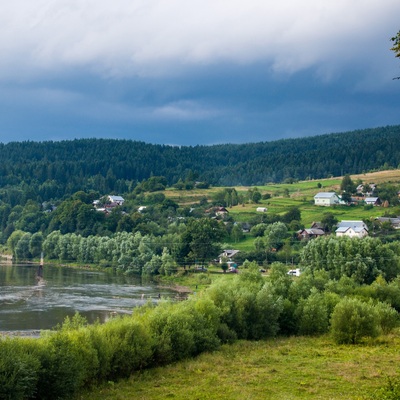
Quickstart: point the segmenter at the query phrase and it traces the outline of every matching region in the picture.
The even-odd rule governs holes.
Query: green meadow
[[[358,400],[377,399],[393,399],[398,397],[384,397],[381,389],[387,387],[391,378],[398,377],[400,357],[400,338],[398,334],[383,336],[378,340],[368,341],[358,345],[335,345],[328,336],[314,337],[294,337],[271,339],[263,341],[240,341],[231,345],[224,345],[218,351],[203,354],[194,359],[185,360],[169,366],[134,373],[129,379],[117,382],[111,382],[80,395],[79,400],[117,400],[128,399],[155,400],[174,399],[178,400],[211,399],[283,400],[302,399]]]

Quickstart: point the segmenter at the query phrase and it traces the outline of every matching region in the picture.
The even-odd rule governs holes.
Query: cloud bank
[[[262,60],[268,61],[275,71],[289,73],[320,63],[325,64],[343,65],[351,59],[374,62],[370,52],[377,40],[387,39],[397,30],[400,11],[400,2],[392,0],[355,0],[350,2],[346,0],[305,0],[301,2],[294,0],[282,0],[278,2],[230,0],[119,0],[112,2],[101,0],[38,0],[30,2],[15,0],[2,6],[0,46],[1,58],[0,64],[5,74],[23,70],[27,73],[33,69],[43,73],[63,68],[85,67],[104,75],[119,76],[158,74],[171,74],[186,66],[215,64],[221,62],[247,64]]]
[[[313,0],[268,2],[264,0],[117,0],[113,2],[101,0],[16,0],[2,4],[0,23],[0,141],[31,139],[49,139],[89,136],[125,137],[161,143],[187,144],[252,141],[400,123],[394,106],[399,99],[399,91],[390,79],[397,74],[398,62],[390,51],[390,39],[399,29],[400,2],[396,0]]]

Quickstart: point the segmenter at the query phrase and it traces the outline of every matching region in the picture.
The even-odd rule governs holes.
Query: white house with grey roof
[[[109,195],[108,198],[109,202],[110,200],[111,205],[115,206],[119,205],[123,205],[124,201],[124,198],[120,196]]]
[[[314,204],[320,206],[330,206],[338,204],[340,204],[340,200],[336,193],[334,192],[320,192],[314,196]]]
[[[341,221],[337,226],[336,232],[336,236],[347,236],[353,238],[353,237],[362,238],[368,235],[368,228],[366,224],[362,221]]]

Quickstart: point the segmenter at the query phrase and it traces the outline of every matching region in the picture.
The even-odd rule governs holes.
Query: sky
[[[400,60],[395,58],[390,40],[400,29],[400,2],[396,0],[189,0],[2,0],[0,18],[0,142],[63,140],[79,138],[104,138],[127,139],[170,145],[203,145],[260,142],[400,124],[400,80],[392,80],[400,74]]]

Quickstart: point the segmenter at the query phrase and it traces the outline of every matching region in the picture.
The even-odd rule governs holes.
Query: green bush
[[[46,337],[38,339],[36,349],[41,365],[38,384],[37,397],[41,399],[68,399],[87,382],[89,377],[94,375],[86,370],[90,364],[91,360],[96,364],[95,352],[91,351],[90,342],[86,341],[81,341],[82,337],[79,338],[71,332],[60,331],[53,333]]]
[[[170,344],[171,357],[173,361],[187,358],[195,354],[196,352],[195,340],[193,315],[183,313],[175,307],[172,307],[167,318],[166,323],[162,330],[162,338]]]
[[[153,344],[151,335],[149,330],[145,325],[140,323],[133,318],[134,317],[128,317],[117,318],[113,319],[106,324],[97,327],[97,335],[102,335],[103,339],[101,342],[102,346],[98,347],[99,359],[106,360],[107,369],[102,372],[102,375],[114,378],[122,377],[126,377],[136,370],[146,367],[151,361],[153,352],[152,347]],[[99,354],[104,351],[104,354]]]
[[[217,334],[220,322],[220,313],[214,303],[209,299],[202,297],[200,298],[192,298],[185,302],[181,303],[180,312],[187,314],[192,315],[192,323],[191,328],[194,334],[194,340],[195,348],[193,349],[194,355],[196,355],[206,351],[211,351],[217,349],[220,345],[220,341]]]
[[[378,314],[374,306],[370,303],[366,303],[354,298],[345,298],[336,305],[331,318],[331,332],[334,339],[337,343],[350,344],[354,344],[359,343],[364,337],[378,337],[380,330]]]
[[[171,337],[163,332],[167,322],[171,305],[168,303],[160,303],[156,308],[148,308],[141,318],[146,318],[149,324],[153,340],[154,347],[153,348],[153,365],[156,366],[164,365],[173,361],[174,360],[172,348]]]
[[[391,332],[395,328],[399,325],[399,319],[398,312],[392,307],[386,303],[379,302],[375,305],[375,309],[377,313],[380,326],[382,332],[386,334]]]
[[[244,262],[247,268],[232,279],[221,279],[214,283],[206,292],[206,296],[213,301],[219,311],[221,324],[219,328],[219,334],[222,341],[229,340],[235,336],[240,339],[254,339],[258,340],[267,337],[276,335],[279,329],[278,320],[283,308],[283,302],[280,293],[277,293],[275,286],[269,282],[266,285],[264,279],[260,274],[258,265],[256,263]],[[286,269],[284,275],[287,276]]]
[[[21,399],[32,398],[36,392],[36,387],[39,377],[40,362],[36,356],[32,353],[29,339],[12,338],[14,339],[8,339],[0,340],[0,399],[16,400]]]
[[[153,336],[154,354],[153,361],[155,365],[163,365],[167,363],[199,354],[204,351],[208,351],[215,350],[220,345],[220,341],[218,337],[218,330],[220,325],[219,310],[210,299],[196,297],[180,303],[175,304],[167,302],[160,303],[157,307],[148,309],[142,316],[149,324]]]
[[[324,294],[320,293],[314,288],[308,298],[300,301],[296,311],[299,321],[298,332],[303,335],[310,335],[321,334],[327,332],[329,324],[328,313],[328,308],[325,299]]]

